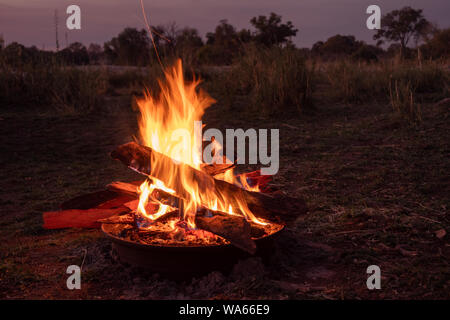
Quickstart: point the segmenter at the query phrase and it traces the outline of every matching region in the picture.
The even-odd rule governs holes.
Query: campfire
[[[222,147],[217,140],[208,141],[212,146],[213,163],[204,162],[203,155],[205,142],[198,138],[199,127],[194,124],[201,120],[205,110],[213,104],[214,100],[198,88],[199,81],[195,79],[190,83],[184,79],[181,60],[165,72],[165,81],[160,81],[160,92],[157,97],[148,92],[136,102],[140,110],[139,122],[139,134],[136,141],[119,146],[110,153],[112,157],[143,176],[142,181],[124,182],[114,182],[108,185],[106,190],[78,197],[62,204],[60,211],[44,213],[44,227],[49,229],[71,227],[102,227],[103,231],[117,243],[137,244],[141,247],[178,248],[214,248],[234,246],[249,254],[256,254],[258,240],[270,237],[307,210],[303,200],[285,195],[282,191],[270,188],[271,176],[262,175],[260,171],[237,175],[234,171],[236,165],[221,154]]]

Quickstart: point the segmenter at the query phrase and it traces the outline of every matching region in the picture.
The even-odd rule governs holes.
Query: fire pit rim
[[[117,242],[123,245],[143,248],[144,249],[161,249],[175,251],[181,251],[190,250],[194,251],[201,250],[216,249],[233,247],[232,243],[224,244],[217,244],[195,245],[172,245],[150,244],[145,244],[134,241],[127,240],[119,237],[111,233],[106,230],[107,227],[114,224],[110,224],[102,223],[101,228],[102,232],[108,237],[112,239],[112,241]],[[271,239],[278,235],[285,229],[285,225],[277,223],[279,229],[272,233],[258,238],[253,239],[256,243],[267,240]]]

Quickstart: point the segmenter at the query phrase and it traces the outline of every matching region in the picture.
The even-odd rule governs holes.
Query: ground
[[[114,180],[130,181],[138,176],[108,156],[116,145],[130,141],[137,132],[136,115],[125,101],[93,115],[79,116],[56,116],[23,112],[2,114],[0,120],[1,169],[0,190],[0,298],[63,299],[171,299],[186,298],[211,299],[424,299],[450,299],[450,246],[448,242],[449,222],[449,111],[444,107],[423,106],[423,124],[413,126],[393,114],[387,105],[319,105],[315,112],[300,116],[282,115],[277,118],[262,118],[224,109],[219,105],[211,106],[204,118],[205,123],[216,128],[280,128],[280,172],[274,177],[274,184],[291,195],[304,197],[311,211],[285,230],[278,240],[271,261],[264,263],[258,258],[250,258],[237,264],[231,274],[211,273],[203,277],[182,282],[175,282],[116,263],[111,257],[111,244],[99,230],[43,230],[41,213],[57,209],[60,203],[77,195],[103,189],[106,184]],[[81,265],[84,259],[81,290],[68,290],[66,286],[66,267],[72,264]],[[367,267],[374,264],[381,267],[381,290],[367,290]]]

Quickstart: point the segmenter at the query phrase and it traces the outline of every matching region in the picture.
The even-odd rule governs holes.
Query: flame
[[[149,198],[155,189],[163,190],[169,193],[174,193],[175,191],[171,189],[164,186],[163,182],[156,179],[153,179],[156,181],[153,183],[151,185],[147,179],[143,184],[140,185],[138,190],[140,194],[139,202],[137,210],[141,214],[148,219],[155,220],[167,213],[171,206],[160,203],[157,212],[151,214],[147,213],[146,207],[148,203]]]
[[[205,110],[215,102],[212,98],[203,91],[197,90],[200,80],[194,78],[193,82],[186,82],[184,78],[181,60],[178,60],[173,67],[165,71],[165,82],[159,81],[160,93],[157,97],[151,96],[148,91],[143,98],[136,101],[140,111],[139,130],[141,139],[144,145],[177,161],[200,170],[202,162],[202,151],[201,128],[196,128],[194,123],[201,120]],[[144,182],[139,188],[140,193],[138,213],[150,220],[154,220],[168,212],[169,206],[160,203],[158,211],[152,214],[148,214],[145,208],[155,189],[160,189],[170,193],[176,192],[169,187],[181,184],[185,194],[182,207],[182,217],[191,228],[195,227],[195,215],[199,207],[204,207],[217,211],[243,215],[248,219],[260,224],[266,224],[257,219],[248,208],[245,202],[240,199],[227,199],[225,195],[217,194],[212,187],[209,191],[200,192],[199,181],[195,180],[189,175],[187,170],[182,170],[187,166],[182,166],[175,172],[168,171],[165,165],[156,158],[152,158],[151,169],[164,174],[164,183],[154,178],[150,172],[152,183]],[[231,169],[216,178],[239,185],[249,190],[257,190],[250,187],[246,181],[239,184]],[[239,207],[239,212],[234,212],[231,203],[237,203]],[[212,142],[218,144],[217,140]]]

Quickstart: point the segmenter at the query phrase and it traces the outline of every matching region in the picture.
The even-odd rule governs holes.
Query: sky
[[[353,35],[358,39],[374,44],[372,37],[375,31],[366,29],[366,8],[373,3],[380,6],[382,14],[406,6],[423,9],[425,17],[442,28],[450,28],[450,0],[444,0],[291,0],[144,0],[145,9],[151,25],[165,25],[174,22],[180,27],[187,26],[197,28],[202,36],[214,29],[221,19],[226,19],[238,29],[251,27],[249,20],[254,16],[269,15],[272,11],[282,16],[284,21],[290,20],[299,31],[293,41],[299,47],[310,47],[317,41],[323,41],[336,34]],[[16,41],[27,46],[35,45],[39,48],[51,50],[55,48],[55,35],[54,16],[57,9],[59,21],[59,38],[60,46],[65,47],[67,34],[68,43],[78,41],[85,44],[96,43],[102,44],[115,36],[126,27],[145,28],[139,0],[0,0],[0,32],[7,44]],[[66,8],[73,3],[81,7],[81,30],[67,30],[66,25]]]

